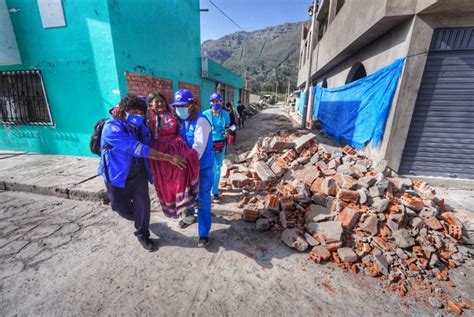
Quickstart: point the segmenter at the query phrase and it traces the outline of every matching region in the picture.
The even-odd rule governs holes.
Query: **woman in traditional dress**
[[[154,92],[149,95],[147,99],[148,107],[148,125],[152,134],[151,148],[172,155],[180,156],[187,159],[187,165],[185,169],[179,169],[167,162],[150,160],[151,169],[155,188],[163,211],[166,216],[175,218],[181,214],[185,215],[194,214],[194,208],[198,195],[199,162],[197,154],[193,149],[189,148],[185,141],[179,136],[179,122],[174,112],[173,108],[169,106],[164,95],[159,92]]]

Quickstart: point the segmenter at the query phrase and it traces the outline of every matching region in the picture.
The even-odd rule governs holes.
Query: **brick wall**
[[[179,89],[186,89],[192,92],[193,95],[197,103],[200,107],[202,107],[200,97],[200,86],[179,81]]]
[[[167,99],[170,104],[173,100],[173,94],[172,81],[168,79],[158,78],[146,75],[143,75],[130,72],[126,72],[126,80],[129,94],[133,94],[141,96],[148,96],[148,94],[154,91],[159,90]]]

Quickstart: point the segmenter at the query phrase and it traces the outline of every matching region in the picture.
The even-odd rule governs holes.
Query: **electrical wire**
[[[235,25],[243,31],[245,31],[244,29],[231,18],[222,10],[215,4],[214,4],[212,0],[209,0],[210,3],[219,11]]]

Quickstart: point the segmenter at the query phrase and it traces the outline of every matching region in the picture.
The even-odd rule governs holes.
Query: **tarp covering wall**
[[[362,148],[372,141],[372,146],[377,146],[380,142],[383,136],[384,129],[390,107],[404,63],[405,59],[401,58],[396,60],[391,64],[364,78],[346,85],[329,89],[316,86],[313,91],[314,97],[314,106],[313,119],[320,121],[323,131],[338,141],[344,142],[355,148]]]
[[[305,93],[306,94],[303,90],[300,94],[298,102],[296,105],[296,110],[297,114],[301,116],[303,112],[304,106]]]

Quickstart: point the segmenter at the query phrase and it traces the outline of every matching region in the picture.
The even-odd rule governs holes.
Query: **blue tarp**
[[[352,83],[339,87],[327,89],[317,86],[313,89],[314,99],[314,108],[313,119],[320,121],[323,131],[337,140],[344,142],[355,148],[362,148],[372,141],[372,146],[377,146],[380,142],[382,138],[388,114],[401,72],[402,71],[405,59],[401,58],[389,65],[370,75]]]
[[[304,107],[305,92],[303,91],[301,91],[298,102],[296,106],[296,110],[297,114],[302,115]]]

